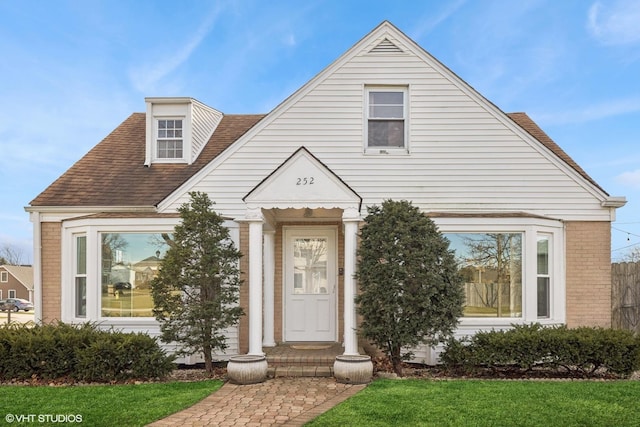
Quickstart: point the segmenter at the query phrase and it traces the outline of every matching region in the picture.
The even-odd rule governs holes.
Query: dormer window
[[[179,159],[183,158],[183,119],[159,119],[157,122],[157,159]]]
[[[193,98],[184,98],[145,98],[146,104],[145,165],[150,166],[155,163],[162,164],[192,164],[204,148],[223,117],[222,113],[201,103]]]
[[[406,140],[407,130],[407,91],[406,87],[369,87],[366,91],[366,121],[367,131],[366,152],[388,153],[390,151],[399,151],[406,152],[407,146]]]

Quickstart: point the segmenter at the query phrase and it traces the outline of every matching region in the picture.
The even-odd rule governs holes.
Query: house
[[[240,301],[246,313],[238,326],[227,331],[229,347],[226,354],[262,354],[263,348],[282,342],[342,342],[345,356],[359,354],[355,305],[358,232],[368,208],[386,199],[409,200],[432,218],[451,242],[465,275],[467,303],[457,334],[524,323],[610,326],[611,313],[610,232],[616,209],[626,204],[624,197],[611,197],[524,113],[504,113],[386,20],[269,113],[264,115],[227,115],[192,98],[146,97],[146,113],[134,113],[32,201],[27,208],[34,226],[36,315],[43,322],[59,319],[66,322],[100,321],[104,326],[158,334],[158,325],[152,317],[149,290],[138,278],[139,267],[147,262],[147,277],[155,271],[149,257],[162,258],[167,249],[161,233],[170,233],[178,222],[177,208],[189,200],[189,191],[208,192],[242,253],[243,284]],[[438,358],[434,349],[418,349],[416,358],[432,363]],[[109,293],[109,288],[121,282],[131,282],[131,288]]]
[[[34,278],[33,267],[29,266],[7,265],[2,265],[0,268],[0,300],[10,298],[19,298],[34,302]]]

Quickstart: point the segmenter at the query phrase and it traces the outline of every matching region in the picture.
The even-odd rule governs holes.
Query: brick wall
[[[61,223],[57,222],[45,222],[41,224],[41,260],[42,264],[41,268],[42,282],[42,319],[44,323],[61,320]]]
[[[611,323],[611,258],[610,254],[611,238],[611,224],[607,222],[566,222],[566,317],[568,327],[587,326],[596,326],[609,327]]]

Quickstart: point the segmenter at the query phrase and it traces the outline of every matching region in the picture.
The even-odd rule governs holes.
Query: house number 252
[[[314,183],[314,177],[298,177],[296,183],[296,185],[313,185]]]

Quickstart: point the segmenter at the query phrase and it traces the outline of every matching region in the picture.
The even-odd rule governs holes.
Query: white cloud
[[[640,43],[640,3],[636,0],[619,0],[614,2],[597,2],[592,5],[589,10],[587,23],[587,27],[591,35],[600,42],[606,45],[618,45]]]
[[[541,122],[547,124],[559,124],[582,123],[623,115],[640,112],[640,97],[632,97],[621,99],[613,100],[580,108],[568,108],[562,112],[545,113],[535,114],[535,117]]]
[[[621,184],[624,185],[635,188],[640,189],[640,169],[637,169],[633,171],[628,171],[623,173],[616,176],[615,180]]]
[[[411,39],[418,40],[436,28],[440,24],[445,21],[462,7],[467,0],[457,0],[457,1],[446,3],[443,9],[438,14],[434,14],[429,10],[429,14],[422,19],[419,19],[420,25],[411,32]]]
[[[157,84],[181,65],[187,61],[213,28],[216,21],[221,12],[221,7],[216,7],[204,20],[200,25],[197,30],[182,47],[171,49],[174,54],[165,56],[165,61],[158,61],[158,57],[154,57],[150,62],[142,65],[134,69],[130,72],[130,76],[133,86],[139,91],[145,93],[153,92]]]

